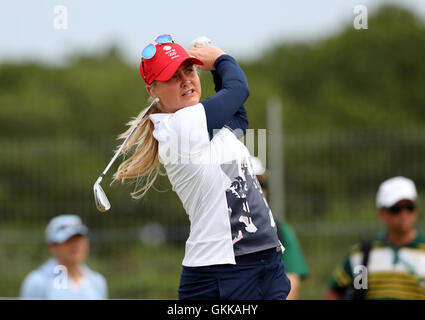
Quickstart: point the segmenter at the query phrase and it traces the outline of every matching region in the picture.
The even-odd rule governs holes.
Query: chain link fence
[[[72,140],[52,135],[49,139],[0,140],[0,297],[17,297],[24,276],[50,257],[44,241],[44,229],[50,219],[59,214],[78,214],[89,227],[91,249],[88,265],[103,274],[108,280],[110,298],[176,299],[185,242],[189,232],[189,221],[177,197],[173,192],[166,177],[161,177],[145,198],[136,202],[128,196],[134,187],[117,183],[110,185],[113,168],[102,184],[113,208],[104,214],[95,209],[92,188],[93,184],[109,160],[115,146],[80,140]],[[285,175],[285,217],[297,233],[311,271],[310,277],[304,281],[301,290],[301,299],[320,299],[333,269],[353,242],[376,235],[384,230],[377,218],[375,206],[376,191],[382,181],[393,176],[402,175],[415,180],[419,193],[419,207],[424,193],[425,179],[425,129],[400,130],[288,133],[284,135]],[[420,217],[419,226],[424,226]]]

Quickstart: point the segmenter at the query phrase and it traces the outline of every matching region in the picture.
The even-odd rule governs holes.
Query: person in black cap
[[[31,272],[25,279],[22,285],[20,293],[20,297],[26,299],[53,299],[57,300],[61,299],[70,300],[103,299],[107,299],[107,285],[103,276],[87,267],[84,263],[88,252],[89,245],[87,237],[88,233],[88,228],[84,225],[79,217],[75,215],[61,215],[52,219],[47,226],[45,235],[47,244],[52,257],[37,269]]]

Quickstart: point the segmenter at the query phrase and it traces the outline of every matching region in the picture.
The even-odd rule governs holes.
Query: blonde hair
[[[132,155],[121,163],[113,176],[113,182],[119,180],[124,183],[128,179],[135,179],[136,186],[134,191],[130,194],[133,198],[138,199],[142,198],[154,183],[159,175],[165,176],[167,174],[161,171],[161,166],[158,155],[158,142],[153,136],[154,126],[148,115],[160,112],[159,102],[150,98],[152,105],[150,108],[145,108],[138,116],[127,123],[129,127],[126,131],[118,136],[118,139],[126,139],[133,129],[137,127],[133,135],[128,141],[121,153],[125,156],[132,151]]]

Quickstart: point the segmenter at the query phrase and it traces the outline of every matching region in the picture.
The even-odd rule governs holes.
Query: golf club
[[[109,163],[101,174],[96,181],[93,187],[94,193],[95,202],[96,206],[99,211],[104,212],[110,209],[111,207],[110,203],[103,189],[100,184],[103,179],[105,175],[108,171],[117,158],[121,153],[122,150],[137,129],[138,129],[139,125],[133,129],[124,141]],[[141,119],[144,119],[148,113],[153,104],[160,100],[156,97],[149,106]]]

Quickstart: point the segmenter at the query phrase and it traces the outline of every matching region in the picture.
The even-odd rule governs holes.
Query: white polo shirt
[[[184,108],[170,114],[154,114],[149,116],[155,127],[153,134],[158,143],[159,159],[164,166],[173,189],[179,197],[190,220],[190,235],[186,242],[185,255],[182,264],[186,266],[202,266],[220,264],[235,264],[235,256],[242,255],[281,246],[271,212],[252,169],[249,152],[245,146],[230,129],[224,127],[215,134],[211,141],[209,137],[204,106],[200,103],[193,106]]]

